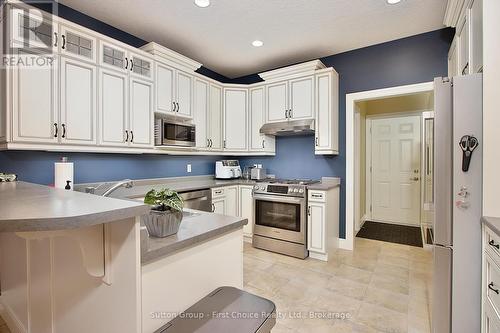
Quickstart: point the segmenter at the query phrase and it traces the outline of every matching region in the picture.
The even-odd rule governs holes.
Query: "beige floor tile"
[[[368,284],[361,283],[347,279],[342,278],[338,277],[332,277],[328,283],[327,288],[342,295],[361,300],[365,297],[366,291],[368,287]]]
[[[352,280],[360,283],[364,283],[366,284],[370,282],[372,274],[372,272],[353,267],[348,265],[342,264],[338,269],[335,275],[336,276],[343,278]]]
[[[406,295],[409,295],[409,278],[402,278],[394,276],[374,274],[370,282],[370,286],[381,289],[398,293]]]
[[[381,333],[381,331],[375,329],[360,323],[354,322],[348,320],[344,320],[342,321],[338,321],[334,324],[334,328],[332,332],[339,333]]]
[[[367,303],[363,303],[359,311],[356,321],[365,325],[383,332],[400,333],[406,333],[408,330],[408,326],[407,315],[378,306],[372,305]]]
[[[408,314],[408,302],[409,300],[408,295],[406,295],[372,287],[368,287],[364,301],[373,305],[382,306],[388,309],[396,311],[404,314]]]

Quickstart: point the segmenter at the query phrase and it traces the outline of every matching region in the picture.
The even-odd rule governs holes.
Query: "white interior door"
[[[371,139],[371,157],[372,175],[371,179],[372,189],[372,219],[383,222],[416,225],[420,225],[420,169],[421,147],[420,116],[409,116],[407,117],[400,117],[377,119],[371,121],[372,134]]]

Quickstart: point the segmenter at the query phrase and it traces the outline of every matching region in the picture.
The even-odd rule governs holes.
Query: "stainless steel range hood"
[[[305,120],[292,120],[275,123],[271,123],[265,124],[261,127],[260,132],[261,134],[277,136],[282,136],[305,135],[310,135],[314,134],[314,120],[310,119]]]

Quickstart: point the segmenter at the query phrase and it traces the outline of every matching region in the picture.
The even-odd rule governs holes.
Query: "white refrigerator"
[[[481,326],[481,234],[482,188],[482,73],[465,76],[435,79],[434,168],[434,190],[433,261],[432,329],[432,333],[463,333],[480,332]]]

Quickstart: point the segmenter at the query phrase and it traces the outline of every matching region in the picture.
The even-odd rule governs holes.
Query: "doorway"
[[[423,170],[427,162],[424,119],[433,114],[433,82],[348,94],[346,100],[346,240],[340,242],[340,246],[347,249],[353,249],[355,236],[367,221],[380,222],[392,225],[416,227],[420,231],[425,223],[433,223],[429,220],[433,214],[423,210],[433,208],[424,204],[424,185],[430,177],[424,178],[425,174],[431,172]]]

